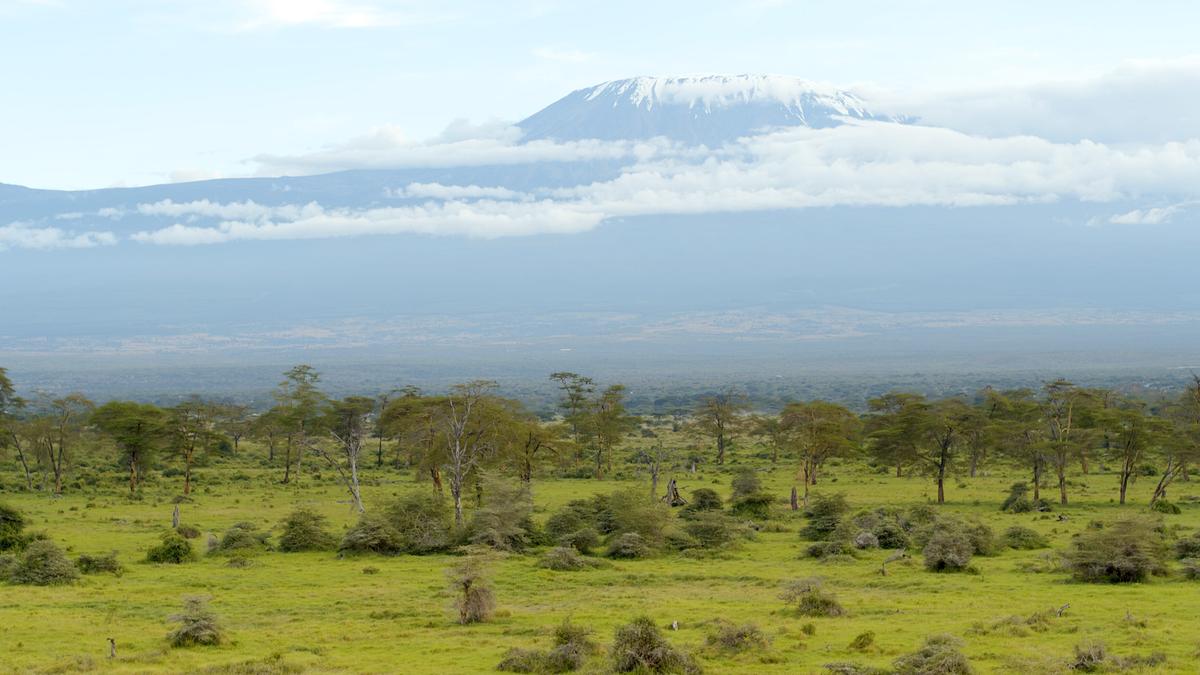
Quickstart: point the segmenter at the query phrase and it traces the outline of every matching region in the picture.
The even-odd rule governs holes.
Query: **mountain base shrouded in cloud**
[[[263,158],[290,175],[73,192],[0,186],[1,358],[8,362],[53,359],[161,359],[171,361],[292,359],[315,350],[332,359],[374,359],[402,353],[418,361],[454,349],[494,349],[524,360],[547,352],[595,360],[674,349],[695,357],[690,369],[750,345],[770,354],[880,354],[889,338],[928,334],[930,344],[989,350],[973,331],[990,326],[1027,339],[1029,351],[1106,349],[1109,331],[1124,334],[1139,325],[1146,349],[1186,360],[1187,348],[1174,338],[1200,308],[1191,272],[1198,242],[1196,185],[1200,185],[1200,141],[1154,139],[1141,143],[970,133],[884,110],[851,93],[789,77],[709,77],[624,79],[577,91],[520,123],[480,134],[456,133],[423,145],[380,134],[304,156]]]

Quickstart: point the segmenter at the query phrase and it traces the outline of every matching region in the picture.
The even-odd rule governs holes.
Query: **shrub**
[[[1185,579],[1192,580],[1200,579],[1200,559],[1196,558],[1185,558],[1180,561],[1183,575]]]
[[[1072,670],[1083,672],[1095,672],[1103,669],[1108,658],[1106,646],[1101,642],[1094,641],[1086,643],[1079,644],[1074,647],[1075,657],[1068,667]]]
[[[768,520],[771,515],[771,507],[774,501],[773,497],[766,493],[753,493],[736,498],[731,502],[730,511],[733,515],[754,520]]]
[[[584,527],[578,530],[562,536],[557,539],[559,545],[573,548],[583,554],[590,554],[594,549],[600,545],[600,534],[593,527]]]
[[[146,561],[151,563],[180,564],[196,560],[197,556],[187,539],[172,530],[163,534],[161,542],[147,551]]]
[[[25,545],[26,541],[21,532],[25,526],[25,520],[22,514],[15,509],[0,502],[0,551],[12,550],[21,548]]]
[[[1100,530],[1089,530],[1079,535],[1066,555],[1066,562],[1076,580],[1087,582],[1105,582],[1114,583],[1141,582],[1153,574],[1162,574],[1166,572],[1167,547],[1154,522],[1141,519],[1118,521]]]
[[[716,491],[708,488],[700,488],[691,492],[689,503],[683,507],[680,512],[680,516],[686,518],[702,512],[723,510],[724,505],[722,499]]]
[[[314,551],[325,551],[335,549],[338,542],[334,536],[325,529],[327,519],[322,515],[308,509],[300,508],[292,512],[283,520],[282,527],[283,531],[280,537],[278,547],[280,551],[289,552]]]
[[[652,550],[641,535],[631,532],[627,532],[616,536],[610,541],[607,551],[607,555],[612,558],[629,559],[645,558],[651,555]]]
[[[529,543],[528,536],[532,499],[527,486],[497,479],[486,479],[484,505],[476,510],[468,527],[468,538],[472,544],[482,545],[504,551],[522,551]]]
[[[762,490],[762,484],[755,470],[751,468],[742,468],[731,481],[732,494],[731,495],[733,501],[743,497],[760,493]]]
[[[383,515],[370,513],[363,515],[355,525],[346,531],[338,548],[339,552],[354,554],[365,553],[394,554],[402,552],[405,544],[401,535]]]
[[[809,520],[807,526],[801,530],[801,537],[811,540],[825,540],[837,530],[843,518],[849,512],[850,507],[844,495],[840,494],[830,495],[816,495],[805,514]]]
[[[181,524],[175,528],[175,532],[187,539],[197,539],[201,534],[201,530],[197,527],[186,524]]]
[[[849,643],[848,648],[857,651],[864,651],[870,648],[875,643],[875,633],[872,631],[866,631],[859,634]]]
[[[544,529],[547,535],[554,539],[559,539],[575,532],[588,528],[601,532],[597,523],[598,519],[597,504],[596,500],[573,500],[557,512],[550,516],[545,523]]]
[[[9,554],[0,554],[0,582],[8,581],[12,569],[16,563],[16,556]]]
[[[854,550],[849,543],[838,540],[831,541],[822,541],[811,544],[804,553],[809,557],[820,559],[824,559],[839,556],[853,555]]]
[[[1036,531],[1030,528],[1021,526],[1014,526],[1007,529],[1003,535],[1003,541],[1004,545],[1010,548],[1021,550],[1031,550],[1045,548],[1049,547],[1049,543],[1045,537]]]
[[[546,653],[539,650],[515,648],[510,648],[495,669],[502,672],[529,673],[539,673],[548,671],[546,661]]]
[[[469,555],[452,566],[448,573],[452,590],[455,596],[454,605],[458,613],[458,622],[463,625],[487,621],[495,611],[495,598],[487,573],[483,557],[478,555]]]
[[[227,529],[214,548],[210,548],[209,553],[214,554],[238,553],[243,554],[269,550],[268,534],[264,532],[259,532],[255,523],[240,522]]]
[[[499,671],[529,673],[560,673],[578,670],[583,664],[587,656],[597,651],[597,646],[590,638],[591,630],[571,624],[568,618],[554,630],[554,646],[549,652],[516,648],[510,649],[497,667]]]
[[[1029,488],[1028,483],[1016,483],[1011,486],[1009,494],[1002,504],[1001,510],[1010,513],[1026,513],[1036,511],[1047,511],[1051,510],[1049,502],[1043,499],[1033,500],[1028,496]]]
[[[864,530],[855,535],[852,541],[853,546],[857,549],[872,549],[880,547],[879,539],[874,533]]]
[[[594,568],[600,565],[600,561],[593,560],[580,555],[576,549],[568,547],[555,547],[546,552],[538,561],[539,566],[556,571],[575,571]]]
[[[896,659],[893,664],[896,675],[969,675],[974,672],[965,656],[960,651],[962,641],[950,635],[938,635],[927,638],[923,646],[916,652]]]
[[[1187,558],[1200,558],[1200,531],[1188,537],[1181,539],[1175,543],[1174,548],[1175,557],[1180,559]]]
[[[12,584],[45,586],[69,584],[76,580],[78,573],[75,567],[56,544],[47,540],[39,540],[29,544],[8,570],[8,581]]]
[[[995,555],[999,552],[1000,546],[992,529],[984,523],[977,521],[968,521],[960,525],[971,543],[973,554],[983,556],[990,556]]]
[[[927,569],[934,572],[953,571],[960,571],[967,567],[974,551],[972,543],[966,532],[958,528],[948,527],[936,530],[928,541],[923,550],[924,564]]]
[[[384,510],[386,519],[395,533],[399,543],[395,552],[423,555],[447,550],[451,543],[451,534],[453,527],[453,514],[445,499],[439,495],[423,491],[406,495],[389,504]]]
[[[79,572],[86,575],[90,574],[109,573],[119,576],[123,572],[123,568],[116,557],[116,552],[112,552],[107,554],[93,555],[83,554],[76,559],[75,564]]]
[[[638,534],[649,548],[656,548],[662,544],[667,524],[672,520],[670,508],[660,501],[648,498],[642,490],[620,490],[608,495],[606,507],[598,519],[603,527],[597,528],[602,532],[608,532],[616,534],[633,533]]]
[[[1151,504],[1151,510],[1159,513],[1173,515],[1181,514],[1182,512],[1179,506],[1164,499],[1160,499]]]
[[[798,614],[802,616],[815,617],[836,617],[844,615],[845,611],[833,595],[824,591],[820,580],[813,578],[790,581],[781,593],[780,598]]]
[[[692,674],[701,672],[701,668],[689,655],[676,649],[664,638],[661,632],[649,617],[642,616],[616,630],[610,652],[615,672],[676,673]]]
[[[744,624],[739,626],[728,622],[721,622],[715,630],[707,635],[707,644],[725,651],[741,652],[753,649],[761,650],[769,648],[769,641],[764,632],[753,623]]]
[[[710,512],[698,514],[684,524],[683,529],[701,548],[714,549],[726,547],[732,544],[739,535],[734,525],[724,514]]]
[[[167,638],[172,647],[208,646],[217,645],[223,642],[225,638],[223,629],[216,615],[211,610],[206,599],[198,596],[184,597],[182,612],[168,616],[168,620],[179,625],[168,634]]]

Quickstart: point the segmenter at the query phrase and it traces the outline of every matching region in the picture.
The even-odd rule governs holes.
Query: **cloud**
[[[1187,204],[1177,204],[1164,207],[1156,207],[1144,209],[1137,209],[1127,212],[1111,216],[1107,222],[1114,224],[1137,225],[1156,225],[1168,222],[1179,212],[1186,208]]]
[[[540,59],[555,62],[575,64],[587,62],[595,59],[596,54],[573,49],[561,49],[550,47],[542,47],[533,50],[533,55]]]
[[[1070,142],[1087,139],[1107,143],[1159,143],[1200,138],[1200,58],[1130,61],[1100,76],[1076,81],[1046,82],[1029,85],[984,89],[975,91],[900,93],[881,90],[865,93],[878,106],[891,112],[915,116],[924,124],[948,127],[970,133],[992,136],[1031,135],[1055,141]]]
[[[168,172],[168,178],[169,182],[174,183],[193,182],[210,180],[222,178],[222,173],[203,169],[189,168],[183,169],[178,169]]]
[[[65,230],[55,227],[38,227],[26,222],[13,222],[4,226],[0,226],[0,251],[11,249],[26,249],[43,250],[88,248],[117,244],[117,237],[110,231],[90,231],[78,232]]]
[[[348,0],[247,0],[244,4],[248,17],[237,26],[242,30],[251,30],[276,27],[305,26],[352,29],[411,25],[427,23],[444,18],[441,14],[409,10],[403,11],[387,7],[387,2],[367,2]]]
[[[138,213],[182,220],[162,229],[141,231],[134,239],[153,244],[217,243],[245,239],[290,239],[409,233],[492,237],[581,232],[614,217],[853,206],[934,206],[957,207],[1067,201],[1099,202],[1196,194],[1200,189],[1200,140],[1118,147],[1090,141],[1059,143],[1028,136],[988,138],[942,128],[879,122],[857,122],[827,129],[796,128],[745,138],[715,150],[702,152],[661,141],[651,141],[640,154],[627,143],[508,145],[496,141],[464,150],[461,142],[420,146],[420,154],[432,156],[514,161],[535,161],[551,157],[605,156],[633,156],[615,179],[527,194],[500,186],[412,183],[390,195],[430,201],[419,206],[363,209],[328,209],[318,204],[266,206],[250,202],[162,202],[138,205]],[[1147,222],[1171,217],[1170,210],[1159,208],[1124,215]]]

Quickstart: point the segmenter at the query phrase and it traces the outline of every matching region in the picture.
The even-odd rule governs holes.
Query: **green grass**
[[[917,648],[928,634],[949,633],[965,639],[964,650],[979,672],[1063,672],[1076,644],[1098,638],[1116,655],[1167,653],[1168,661],[1158,672],[1192,672],[1200,640],[1195,608],[1200,601],[1200,584],[1175,575],[1136,585],[1089,585],[1070,582],[1066,574],[1021,572],[1021,563],[1038,559],[1045,551],[1007,551],[998,556],[974,559],[980,574],[935,574],[924,571],[918,554],[910,563],[892,563],[885,578],[878,571],[886,552],[873,551],[851,562],[826,564],[802,557],[801,519],[786,509],[792,470],[782,467],[766,475],[765,482],[780,499],[777,521],[789,531],[764,533],[728,555],[700,560],[672,555],[580,572],[555,572],[537,567],[537,552],[500,559],[493,568],[500,614],[492,622],[464,627],[454,623],[444,574],[453,556],[337,558],[334,554],[261,554],[246,568],[230,568],[219,555],[176,567],[139,562],[169,524],[179,478],[156,478],[146,488],[144,501],[130,501],[120,491],[117,474],[107,474],[102,484],[52,499],[42,494],[0,493],[0,499],[24,511],[33,530],[43,530],[74,555],[116,550],[126,569],[124,576],[87,576],[74,586],[47,588],[0,586],[0,667],[12,672],[304,672],[447,673],[491,671],[509,647],[548,648],[551,629],[565,618],[596,630],[596,639],[607,644],[616,626],[644,613],[664,627],[678,620],[680,631],[666,631],[669,640],[695,654],[709,673],[818,673],[830,661],[852,661],[879,666]],[[206,532],[194,544],[203,551],[207,536],[243,520],[271,529],[295,506],[306,505],[326,514],[337,531],[355,521],[342,490],[325,478],[303,477],[298,485],[278,485],[262,470],[230,462],[200,469],[195,502],[182,504],[183,521]],[[999,533],[1015,523],[1039,530],[1060,551],[1089,522],[1142,511],[1153,481],[1140,480],[1128,506],[1115,506],[1115,475],[1075,476],[1074,504],[1062,510],[1066,523],[1037,514],[1005,515],[996,510],[1014,476],[1006,473],[948,485],[947,511],[980,517]],[[895,478],[845,466],[831,467],[817,491],[843,492],[854,507],[928,504],[935,492],[927,478]],[[183,595],[208,595],[231,635],[228,645],[210,648],[170,649],[166,616],[179,608]],[[788,614],[777,596],[786,579],[820,576],[849,612],[847,617],[812,619]],[[756,623],[773,640],[769,652],[730,656],[705,647],[705,637],[719,619]],[[647,481],[535,480],[536,515],[541,520],[570,499]],[[429,488],[398,472],[368,471],[364,497],[369,508],[402,491]],[[971,628],[1068,604],[1070,608],[1041,633],[1003,626],[991,631]],[[1200,495],[1200,483],[1180,483],[1171,493],[1184,512],[1164,519],[1188,532],[1200,525],[1200,505],[1183,498]],[[727,496],[731,473],[676,474],[682,491],[711,486]],[[848,648],[855,635],[875,632],[875,644],[861,654]],[[118,658],[107,659],[107,637],[117,639]],[[808,622],[817,626],[813,636],[801,631]]]

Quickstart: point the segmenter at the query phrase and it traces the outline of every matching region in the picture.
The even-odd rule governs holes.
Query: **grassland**
[[[764,472],[765,484],[780,497],[775,527],[731,552],[703,559],[671,554],[577,573],[539,569],[535,555],[512,555],[494,562],[493,571],[500,613],[492,622],[460,627],[452,618],[445,574],[453,556],[337,558],[333,553],[264,553],[245,568],[231,568],[224,557],[208,556],[193,564],[162,566],[139,562],[169,523],[180,479],[152,476],[139,502],[122,494],[118,472],[55,500],[43,494],[0,492],[0,500],[25,512],[34,530],[43,530],[73,554],[118,551],[125,574],[84,576],[76,585],[57,587],[0,586],[0,672],[304,672],[433,673],[490,672],[510,647],[547,647],[551,629],[564,618],[595,629],[600,642],[608,642],[616,626],[644,613],[663,626],[680,622],[668,638],[695,654],[709,673],[821,673],[823,664],[843,660],[884,667],[932,634],[949,633],[965,639],[964,651],[979,672],[1065,673],[1075,645],[1096,638],[1121,655],[1165,652],[1168,661],[1153,672],[1194,672],[1200,639],[1200,584],[1174,575],[1142,584],[1100,585],[1073,583],[1065,573],[1023,571],[1025,564],[1039,562],[1045,551],[1011,551],[975,559],[979,574],[936,574],[925,571],[918,560],[890,564],[887,577],[878,573],[886,552],[870,551],[851,561],[824,563],[803,557],[802,518],[785,507],[793,472],[784,466]],[[276,473],[242,460],[225,460],[201,469],[193,503],[182,504],[183,521],[215,534],[242,520],[273,529],[292,508],[303,504],[327,515],[338,531],[356,520],[331,476],[305,475],[296,485],[279,485]],[[947,511],[979,517],[998,531],[1017,524],[1033,527],[1062,549],[1091,520],[1110,520],[1142,510],[1153,481],[1143,478],[1126,507],[1115,505],[1116,477],[1102,473],[1074,477],[1074,503],[1052,514],[1002,514],[997,507],[1015,475],[999,471],[949,486]],[[854,507],[928,504],[934,494],[927,478],[894,478],[850,462],[830,468],[818,490],[844,493]],[[167,615],[178,609],[183,595],[208,595],[232,637],[228,644],[210,648],[170,649],[165,640]],[[843,618],[806,618],[787,613],[777,595],[786,579],[821,576],[849,612]],[[568,500],[647,481],[541,479],[534,482],[536,517],[543,519]],[[768,652],[726,654],[706,646],[705,640],[716,619],[757,623],[773,640]],[[368,470],[364,494],[368,508],[404,491],[429,489],[401,471]],[[1164,516],[1169,526],[1188,533],[1200,525],[1200,482],[1183,483],[1171,494],[1184,513]],[[712,468],[677,474],[683,491],[708,486],[728,495],[730,473]],[[1040,632],[1002,621],[1067,604],[1071,607]],[[864,652],[848,648],[852,638],[873,630],[876,644]],[[118,657],[107,659],[109,636],[117,642]]]

